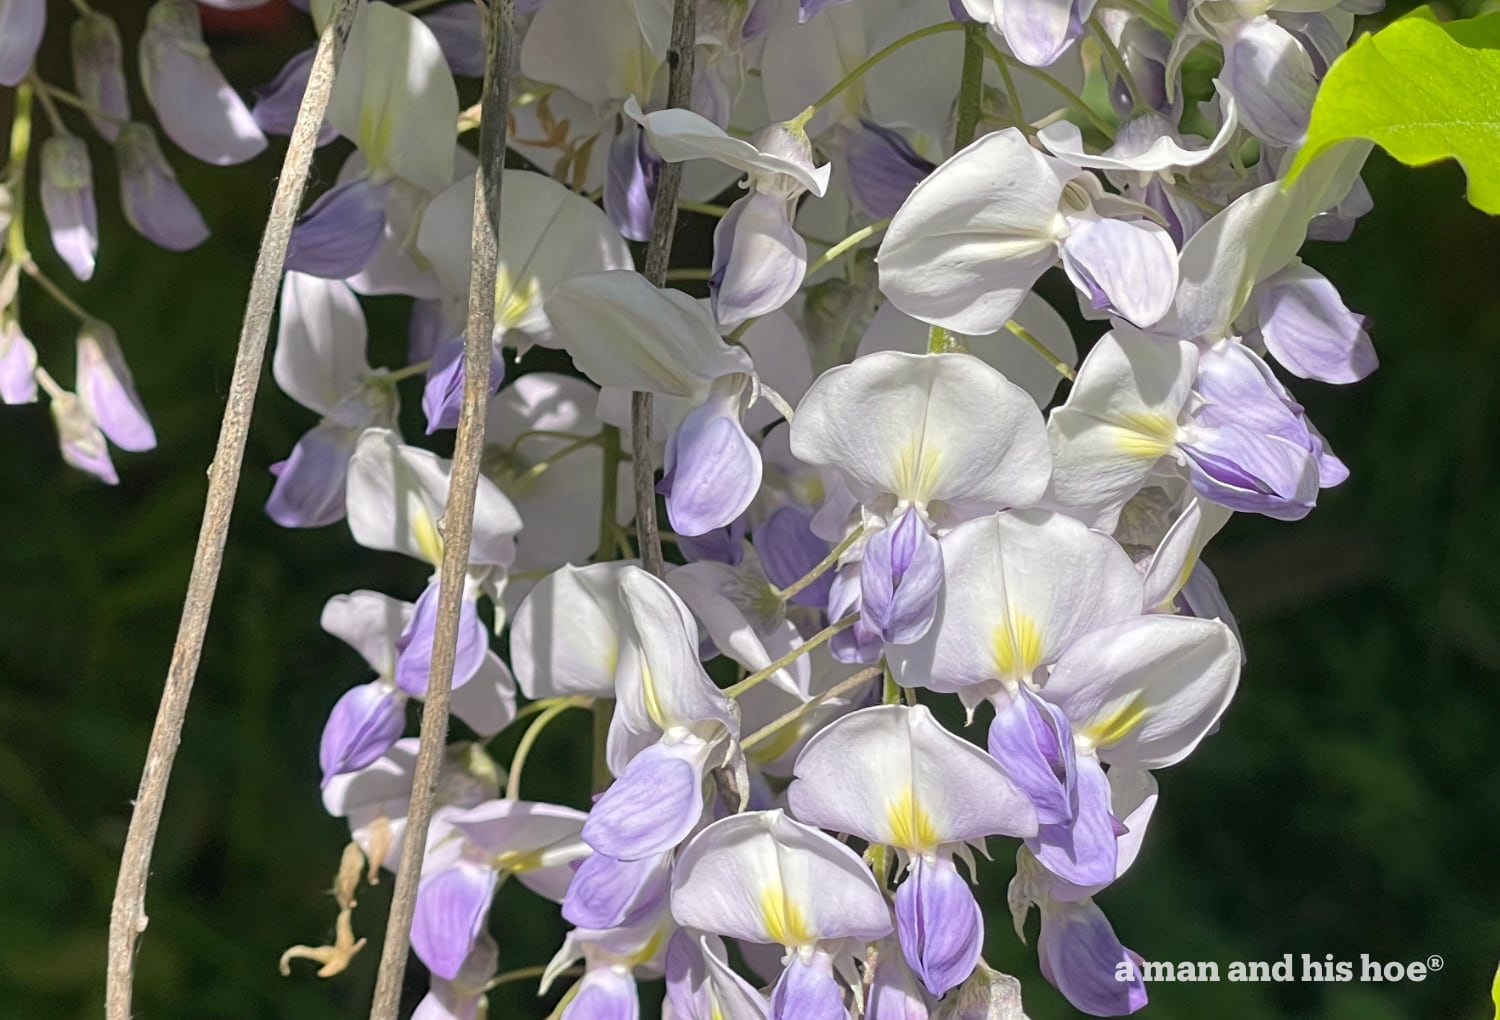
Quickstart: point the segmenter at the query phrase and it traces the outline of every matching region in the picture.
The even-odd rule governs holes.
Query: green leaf
[[[1314,157],[1334,143],[1351,138],[1369,139],[1409,166],[1419,166],[1455,157],[1467,172],[1469,202],[1484,212],[1500,215],[1500,11],[1472,19],[1440,24],[1423,8],[1375,33],[1359,39],[1330,69],[1315,100],[1307,139],[1288,175],[1289,180],[1300,174]]]

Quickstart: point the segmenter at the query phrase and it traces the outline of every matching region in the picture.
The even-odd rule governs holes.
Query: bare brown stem
[[[471,270],[464,354],[464,388],[447,503],[439,523],[443,544],[433,649],[406,825],[370,1016],[372,1020],[396,1020],[408,954],[410,934],[422,864],[445,748],[462,597],[469,558],[489,391],[498,268],[498,243],[515,17],[514,0],[490,0],[488,18],[488,52],[483,94],[471,244]]]
[[[632,398],[632,444],[637,533],[640,556],[645,569],[659,577],[664,573],[660,536],[656,516],[654,467],[652,445],[653,394],[638,391]],[[653,228],[645,258],[644,275],[652,285],[659,287],[665,283],[678,210],[677,200],[682,170],[681,163],[665,163],[661,168],[653,209]],[[669,70],[668,107],[686,107],[690,104],[694,65],[694,46],[696,35],[696,0],[675,0],[671,37],[667,55]]]
[[[209,477],[205,507],[174,648],[157,713],[123,852],[111,913],[107,968],[106,1013],[108,1020],[130,1020],[136,943],[146,926],[145,895],[156,835],[214,600],[256,394],[289,238],[301,201],[338,63],[343,53],[360,0],[341,0],[321,37],[271,205],[248,296],[229,393]]]

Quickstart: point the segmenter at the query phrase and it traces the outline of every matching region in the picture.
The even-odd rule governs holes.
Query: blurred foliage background
[[[1446,965],[1419,984],[1154,984],[1148,1018],[1487,1018],[1490,981],[1500,949],[1500,771],[1494,751],[1500,702],[1500,484],[1496,389],[1500,371],[1500,224],[1468,208],[1456,166],[1408,171],[1376,153],[1365,175],[1377,204],[1347,245],[1311,244],[1305,254],[1371,322],[1383,368],[1355,387],[1293,387],[1354,474],[1298,526],[1239,516],[1208,551],[1250,650],[1240,692],[1218,735],[1161,780],[1163,799],[1140,864],[1100,899],[1126,942],[1151,960],[1278,960],[1285,955],[1410,962],[1440,954]],[[115,866],[177,621],[254,252],[282,150],[278,143],[253,164],[221,171],[173,157],[215,233],[199,251],[173,256],[138,239],[119,218],[112,161],[95,149],[103,242],[96,281],[69,291],[117,328],[161,441],[151,455],[116,454],[122,484],[109,489],[62,465],[44,405],[0,409],[0,973],[0,1017],[97,1017]],[[424,579],[418,564],[356,548],[343,525],[314,532],[281,531],[262,514],[271,463],[284,457],[312,417],[276,391],[266,373],[212,627],[157,849],[138,969],[137,1015],[162,1020],[359,1016],[367,1008],[390,881],[363,892],[354,927],[372,941],[343,976],[320,982],[305,965],[282,979],[275,962],[286,945],[328,940],[336,910],[328,890],[347,831],[320,806],[316,746],[326,711],[345,688],[365,678],[363,662],[317,626],[325,599],[362,586],[414,596]],[[1020,976],[1034,1020],[1073,1015],[1011,933],[1003,902],[1012,854],[999,846],[996,863],[981,867],[992,964]],[[268,79],[282,59],[311,40],[305,23],[278,6],[251,31],[221,28],[213,43],[230,79],[245,87]],[[505,969],[546,962],[564,930],[553,909],[509,887],[492,917]],[[588,740],[586,713],[550,729],[528,778],[528,795],[586,804],[586,777],[572,768]],[[74,322],[28,286],[23,322],[54,375],[70,380]],[[370,300],[372,364],[400,364],[405,345],[403,301]],[[57,3],[41,63],[44,76],[66,84],[66,4]],[[544,1016],[528,987],[494,993],[492,1017]],[[147,5],[111,3],[132,51]],[[56,280],[66,276],[33,222],[32,245]],[[332,179],[339,157],[325,153],[314,184]],[[414,962],[408,988],[414,1003],[426,981]]]

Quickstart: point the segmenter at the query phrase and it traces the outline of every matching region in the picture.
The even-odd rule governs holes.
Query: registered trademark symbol
[[[1428,971],[1438,971],[1442,969],[1444,965],[1444,960],[1442,956],[1435,954],[1428,957],[1427,962]]]

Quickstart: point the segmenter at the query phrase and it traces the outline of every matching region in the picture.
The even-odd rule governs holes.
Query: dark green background
[[[1294,386],[1353,475],[1298,526],[1238,516],[1207,554],[1243,627],[1250,660],[1222,730],[1184,765],[1160,775],[1163,798],[1140,864],[1101,900],[1124,940],[1151,960],[1276,960],[1286,953],[1410,962],[1441,954],[1446,967],[1420,984],[1155,985],[1145,1016],[1159,1018],[1478,1018],[1493,1015],[1487,993],[1500,951],[1500,773],[1494,755],[1500,669],[1500,544],[1495,405],[1500,362],[1500,225],[1467,207],[1457,167],[1405,170],[1377,153],[1365,174],[1377,205],[1347,245],[1309,244],[1305,259],[1334,279],[1351,307],[1368,314],[1383,368],[1355,387]],[[68,290],[117,327],[161,441],[151,455],[116,454],[122,484],[109,489],[60,464],[45,407],[0,408],[0,1018],[99,1016],[105,937],[114,870],[175,628],[256,242],[279,160],[280,144],[250,165],[220,171],[173,159],[215,232],[212,242],[185,256],[165,253],[137,239],[119,218],[110,161],[96,148],[104,241],[97,280]],[[327,891],[347,830],[320,809],[316,744],[329,705],[366,673],[359,657],[317,627],[325,598],[361,586],[414,595],[423,580],[419,564],[356,548],[342,525],[315,532],[284,532],[261,514],[273,463],[313,420],[265,379],[208,644],[157,848],[137,983],[137,1015],[151,1019],[361,1016],[368,1002],[390,881],[364,893],[354,925],[373,941],[344,976],[321,982],[305,966],[285,980],[274,969],[282,947],[329,937],[335,908]],[[996,844],[998,863],[981,868],[992,964],[1020,975],[1034,1020],[1073,1015],[1010,932],[1003,906],[1011,849]],[[503,969],[545,962],[563,933],[553,909],[511,887],[494,914]],[[584,804],[586,777],[571,771],[587,741],[585,716],[562,720],[541,744],[527,793]],[[215,43],[235,82],[259,82],[307,38],[300,23],[289,34]],[[51,371],[70,381],[73,323],[28,286],[23,321]],[[399,365],[404,345],[402,301],[369,301],[374,363]],[[495,1018],[545,1015],[525,991],[493,996]],[[67,83],[57,50],[67,5],[56,3],[43,71]],[[45,267],[65,278],[35,222],[29,235]],[[133,39],[145,5],[120,4],[120,23]],[[325,182],[338,165],[325,157],[317,171]]]

